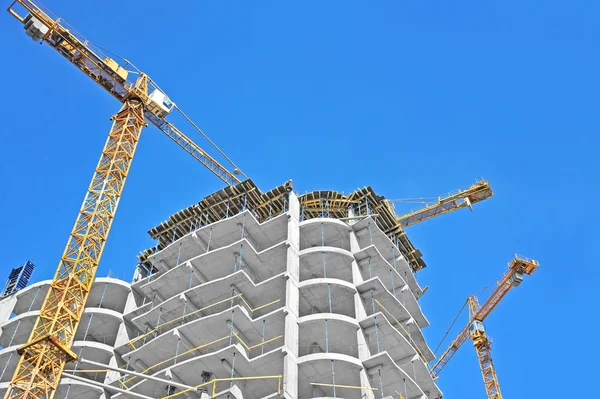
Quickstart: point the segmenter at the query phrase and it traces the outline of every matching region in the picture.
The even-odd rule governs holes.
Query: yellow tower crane
[[[150,123],[154,125],[227,184],[234,185],[241,181],[235,176],[242,172],[221,152],[235,168],[233,174],[203,150],[165,118],[176,108],[181,112],[162,90],[144,73],[129,65],[134,70],[127,70],[128,65],[120,65],[50,12],[30,0],[15,0],[7,10],[23,24],[26,34],[37,42],[46,43],[119,101],[122,105],[117,114],[112,117],[113,123],[96,169],[39,315],[28,342],[17,350],[21,356],[6,395],[5,399],[52,398],[55,392],[66,363],[77,358],[71,347],[104,247],[143,127]]]
[[[387,200],[388,203],[393,210],[393,203],[400,202],[418,202],[426,204],[426,206],[415,211],[397,217],[396,219],[402,228],[405,228],[440,215],[452,212],[459,209],[467,207],[472,211],[472,205],[492,197],[493,192],[488,182],[484,180],[480,180],[465,190],[458,190],[436,198],[432,201],[427,201],[428,198],[399,199]]]
[[[481,371],[488,399],[503,399],[491,355],[491,340],[487,337],[483,322],[493,309],[498,305],[500,301],[513,287],[517,287],[522,281],[524,275],[531,275],[540,266],[537,261],[524,257],[516,256],[508,265],[509,269],[497,283],[497,288],[481,307],[476,296],[469,296],[467,300],[469,308],[469,321],[430,369],[431,375],[435,379],[453,356],[467,339],[471,339],[476,350]]]

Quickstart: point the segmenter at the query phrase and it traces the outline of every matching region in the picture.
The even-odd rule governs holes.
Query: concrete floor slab
[[[398,364],[406,373],[413,376],[413,380],[421,387],[427,397],[434,399],[441,398],[443,394],[433,379],[429,371],[427,364],[422,361],[420,357],[415,357],[411,363]]]
[[[391,270],[393,274],[394,283],[396,287],[402,282],[410,287],[410,295],[412,299],[407,296],[407,300],[414,302],[414,307],[418,308],[417,300],[414,293],[421,295],[421,289],[416,281],[414,273],[405,269],[399,270],[394,268],[381,254],[375,245],[371,245],[362,249],[358,252],[354,254],[360,269],[361,269],[361,274],[364,280],[377,276],[378,275],[388,290],[392,291],[392,276],[389,275]],[[371,271],[369,273],[369,267]]]
[[[403,328],[397,327],[401,332],[408,331],[412,339],[416,344],[427,360],[433,360],[435,357],[427,344],[424,336],[418,325],[409,318],[407,319],[408,312],[405,307],[401,304],[399,300],[386,290],[381,290],[373,296],[384,308],[375,302],[375,313],[382,312],[390,320],[394,323],[397,321],[401,323]],[[368,315],[373,314],[370,290],[366,290],[360,294],[366,304],[365,308]],[[360,287],[365,289],[365,286]]]
[[[241,344],[236,344],[220,349],[220,350],[189,359],[154,374],[158,376],[165,376],[165,372],[169,370],[171,375],[183,384],[194,386],[201,384],[202,371],[207,371],[211,373],[211,378],[230,378],[232,373],[231,368],[235,353],[234,377],[271,376],[283,374],[283,360],[284,354],[279,348],[252,359],[246,358],[244,349]],[[256,380],[235,381],[233,385],[237,385],[244,394],[244,399],[259,399],[277,392],[278,386],[278,379],[254,379]],[[166,386],[160,382],[145,380],[129,387],[135,392],[154,397],[165,396]],[[225,381],[217,383],[217,391],[221,392],[229,388],[230,382]],[[124,396],[115,394],[112,399],[118,399]]]
[[[86,341],[75,341],[70,349],[80,357],[81,357],[104,364],[108,364],[114,355],[113,347],[102,343]],[[100,373],[78,373],[77,375],[91,379],[100,382],[104,382],[106,376],[106,372]],[[88,365],[79,365],[77,369],[89,369]],[[75,363],[70,363],[67,368],[72,369]]]
[[[105,277],[96,278],[94,282],[86,303],[86,307],[100,307],[116,311],[120,313],[124,312],[126,303],[130,292],[130,284],[118,279]]]
[[[230,328],[232,318],[235,334],[231,342],[242,342],[244,350],[250,358],[260,356],[261,350],[260,344],[262,340],[263,320],[265,341],[274,340],[264,345],[264,352],[283,346],[283,337],[277,338],[284,333],[285,317],[284,310],[280,309],[266,315],[262,319],[253,320],[243,307],[237,305],[232,308],[191,322],[171,331],[159,335],[155,338],[151,335],[144,346],[133,350],[130,346],[121,346],[114,351],[123,358],[129,360],[130,368],[139,372],[153,372],[167,367],[174,362],[177,354],[178,363],[189,357],[214,352],[230,344]]]
[[[27,340],[39,315],[40,311],[36,310],[22,313],[0,324],[0,346],[5,347],[11,346],[11,340],[13,345],[21,345],[27,342]]]
[[[367,217],[352,225],[354,231],[361,249],[368,247],[374,244],[385,260],[392,266],[395,264],[395,268],[405,279],[413,291],[414,295],[418,298],[423,294],[422,289],[419,287],[413,272],[408,263],[403,257],[390,239],[381,231],[372,217]]]
[[[347,282],[342,280],[329,278],[318,278],[305,281],[298,284],[300,296],[299,311],[300,317],[316,313],[333,313],[342,314],[351,317],[355,317],[354,296],[357,291],[353,284]],[[329,308],[331,301],[331,312]]]
[[[305,249],[299,252],[300,262],[300,282],[313,278],[323,278],[325,277],[339,279],[352,283],[352,263],[354,258],[351,252],[344,249],[333,247],[314,247]]]
[[[407,337],[396,328],[394,322],[389,320],[383,313],[378,312],[360,321],[360,325],[364,333],[367,340],[367,345],[371,354],[374,355],[380,352],[387,351],[394,360],[402,361],[402,359],[410,359],[418,354],[414,346],[410,343]]]
[[[379,369],[381,372],[381,379],[383,387],[383,395],[393,395],[397,392],[402,394],[404,398],[409,399],[426,398],[425,394],[416,382],[393,361],[387,352],[381,352],[363,361],[364,366],[370,378],[373,387],[379,387]]]
[[[321,353],[304,356],[298,359],[298,386],[299,398],[328,397],[340,397],[348,399],[357,399],[361,398],[361,389],[345,389],[340,387],[336,387],[336,395],[333,394],[333,387],[310,385],[314,383],[333,384],[334,380],[333,372],[335,372],[335,385],[360,386],[360,372],[363,367],[361,362],[356,358],[341,354],[335,353]]]
[[[50,279],[32,284],[16,293],[17,301],[13,311],[16,316],[31,310],[40,310],[42,304],[49,288]]]
[[[314,315],[305,316],[298,319],[299,331],[299,357],[311,354],[328,352],[344,354],[358,359],[358,348],[357,331],[360,327],[356,319],[337,314],[312,314]],[[345,337],[341,341],[339,337]]]
[[[80,341],[84,339],[88,341],[100,342],[110,346],[114,346],[118,334],[119,328],[123,320],[122,315],[119,313],[109,309],[97,308],[86,308],[80,320],[79,326],[75,335],[75,340]]]
[[[350,251],[350,234],[351,228],[344,222],[336,219],[326,218],[317,218],[300,222],[300,250],[315,247],[320,247],[324,246],[341,248]]]
[[[285,279],[284,273],[273,277],[258,284],[254,283],[244,270],[240,271],[186,290],[170,299],[155,306],[148,311],[131,319],[131,323],[137,327],[139,331],[144,331],[147,326],[162,326],[160,330],[163,333],[195,318],[221,312],[231,306],[231,301],[223,302],[227,298],[242,294],[244,301],[235,297],[234,302],[246,307],[254,319],[274,310],[285,306]],[[184,318],[183,309],[188,317]],[[201,313],[198,309],[205,309]]]
[[[54,398],[59,399],[64,399],[66,395],[67,391],[69,391],[69,398],[86,399],[97,399],[104,393],[102,389],[93,385],[63,377],[60,382]],[[8,382],[2,382],[0,385],[0,395],[4,396],[10,383]]]
[[[287,244],[282,242],[259,252],[257,252],[247,239],[242,239],[224,247],[205,253],[197,253],[190,259],[188,264],[182,263],[177,267],[172,268],[164,272],[160,272],[149,279],[145,279],[135,283],[132,288],[151,301],[155,292],[165,300],[177,295],[188,288],[190,284],[190,278],[192,278],[192,287],[199,285],[206,281],[210,281],[222,278],[234,272],[234,264],[239,257],[240,249],[243,245],[242,260],[242,267],[253,279],[257,283],[284,272],[287,254]],[[230,265],[230,267],[213,267],[216,265]]]
[[[373,293],[374,299],[378,300],[388,310],[399,320],[404,320],[412,317],[417,323],[419,327],[425,327],[429,326],[429,321],[427,320],[419,307],[415,307],[417,304],[409,290],[403,290],[403,286],[398,286],[394,287],[395,293],[387,289],[379,277],[374,277],[357,285],[357,289],[361,296],[366,307],[371,309],[371,293]]]
[[[208,249],[212,251],[224,247],[229,246],[244,237],[250,242],[257,251],[261,251],[287,239],[287,232],[288,214],[283,214],[260,224],[249,210],[220,221],[200,228],[182,237],[163,249],[154,256],[154,266],[159,270],[164,272],[176,266],[178,258],[180,263],[187,261]],[[244,234],[242,237],[242,227],[244,227]]]

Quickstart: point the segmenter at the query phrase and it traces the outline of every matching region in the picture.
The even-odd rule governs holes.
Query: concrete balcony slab
[[[167,378],[171,376],[179,382],[191,386],[196,386],[202,383],[202,373],[205,371],[210,373],[209,379],[231,378],[233,365],[233,377],[277,376],[283,374],[283,364],[284,352],[280,349],[275,349],[249,360],[241,343],[222,348],[217,351],[205,354],[188,359],[159,372],[152,374],[158,377]],[[216,392],[223,392],[230,389],[230,385],[237,386],[243,394],[244,399],[259,399],[277,393],[279,385],[278,379],[274,378],[239,380],[234,382],[224,381],[217,383]],[[165,396],[166,384],[149,380],[145,380],[129,385],[132,391],[153,397],[160,397]],[[124,394],[113,395],[113,399],[124,399]],[[211,392],[213,384],[208,384],[207,392]],[[203,388],[199,388],[197,392],[201,392]]]
[[[413,272],[408,263],[401,254],[399,250],[383,231],[381,231],[372,217],[367,217],[352,225],[352,227],[355,233],[360,247],[364,249],[372,245],[375,245],[383,258],[399,272],[409,284],[413,290],[414,295],[418,298],[423,294],[422,290],[417,283]]]
[[[240,249],[242,248],[242,268],[257,283],[282,273],[286,270],[287,249],[287,243],[281,242],[258,253],[248,239],[241,239],[227,246],[205,253],[196,253],[189,261],[180,263],[179,267],[174,267],[150,277],[135,283],[132,288],[141,295],[152,300],[155,292],[159,297],[157,301],[161,302],[181,293],[190,287],[190,277],[192,280],[192,287],[197,286],[205,282],[222,278],[234,272],[234,263],[239,264]]]
[[[245,306],[254,319],[274,310],[285,306],[285,274],[283,273],[265,280],[258,284],[254,283],[244,270],[240,270],[232,274],[191,288],[154,307],[150,308],[146,312],[131,318],[131,323],[137,327],[139,331],[143,331],[149,326],[156,327],[159,319],[160,331],[162,333],[188,322],[195,318],[217,313],[231,307],[231,301],[224,300],[241,294],[244,300],[235,297],[232,302]]]
[[[402,394],[404,398],[409,399],[426,398],[424,391],[419,386],[415,381],[394,362],[387,352],[381,352],[363,361],[363,363],[373,387],[384,388],[378,392],[382,395],[391,395],[392,397],[398,392]]]
[[[343,280],[348,282],[352,282],[352,263],[354,258],[351,252],[344,249],[333,247],[311,247],[303,250],[299,252],[300,264],[300,282],[315,278],[333,278]]]
[[[308,248],[325,246],[341,248],[350,251],[350,234],[351,228],[344,222],[337,219],[327,218],[316,218],[300,222],[300,251]]]
[[[264,320],[264,334],[265,339],[264,352],[283,345],[283,337],[285,321],[284,309],[276,310],[253,321],[246,309],[238,304],[231,308],[190,322],[175,329],[156,336],[149,335],[144,346],[134,348],[128,344],[114,350],[124,359],[129,362],[129,368],[139,372],[152,373],[170,366],[175,362],[179,363],[188,358],[214,352],[233,343],[239,342],[249,358],[260,356],[263,351],[261,347]],[[232,321],[234,337],[230,339]],[[139,341],[140,346],[144,341]]]
[[[337,314],[312,314],[314,315],[305,316],[298,319],[299,331],[299,357],[307,355],[327,352],[344,354],[353,357],[358,358],[358,348],[357,331],[360,327],[357,321],[353,318]],[[345,337],[341,341],[339,337]]]
[[[258,222],[251,212],[245,211],[228,218],[200,228],[185,235],[161,250],[154,257],[154,266],[160,271],[166,271],[176,266],[180,263],[187,261],[201,253],[228,246],[245,237],[259,251],[277,244],[287,239],[288,214],[283,214],[262,223]],[[242,226],[244,231],[242,236]]]
[[[416,348],[409,342],[408,338],[395,327],[394,322],[389,320],[383,313],[378,312],[360,321],[360,325],[367,341],[367,345],[371,354],[374,355],[386,350],[394,360],[410,359],[418,354]]]
[[[388,290],[392,291],[392,276],[389,275],[392,270],[394,283],[397,286],[402,283],[402,285],[407,284],[410,288],[410,295],[413,299],[415,307],[418,307],[417,300],[414,294],[422,295],[422,291],[417,282],[413,273],[405,268],[401,269],[396,268],[383,257],[375,245],[369,245],[354,254],[360,269],[363,279],[366,280],[378,275]]]
[[[355,389],[343,388],[336,386],[334,395],[332,386],[321,386],[313,385],[310,383],[327,384],[333,384],[351,386],[360,386],[360,372],[363,368],[362,363],[356,358],[342,354],[336,353],[321,353],[304,356],[298,359],[298,388],[299,398],[332,397],[336,397],[350,399],[361,399],[361,389]]]
[[[328,278],[317,278],[315,279],[307,280],[298,284],[300,297],[299,310],[301,317],[311,314],[318,313],[333,313],[342,314],[349,317],[355,318],[354,296],[357,291],[354,285],[343,280]],[[331,312],[330,309],[330,302],[331,304]]]
[[[391,291],[387,289],[379,277],[374,277],[359,284],[357,287],[369,314],[369,309],[372,309],[371,298],[371,292],[376,300],[377,300],[399,320],[404,320],[412,317],[417,323],[418,327],[425,327],[429,326],[429,321],[427,320],[419,307],[415,307],[416,301],[411,300],[412,295],[406,286],[395,286]]]

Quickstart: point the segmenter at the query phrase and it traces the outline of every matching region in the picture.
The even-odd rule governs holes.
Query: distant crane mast
[[[469,307],[469,321],[430,369],[431,375],[435,379],[453,356],[467,339],[472,339],[476,351],[488,399],[503,399],[491,354],[491,340],[487,337],[483,322],[493,309],[498,305],[500,301],[512,288],[520,285],[524,275],[532,275],[540,264],[535,260],[520,256],[516,256],[508,265],[509,269],[499,281],[496,289],[483,305],[479,305],[477,297],[469,296],[467,300]]]
[[[112,117],[113,123],[86,195],[38,318],[27,343],[19,348],[20,359],[6,394],[5,399],[51,399],[55,393],[65,364],[77,358],[71,347],[111,227],[142,129],[149,122],[153,124],[228,185],[240,183],[238,178],[198,146],[165,118],[176,107],[159,87],[143,72],[137,71],[137,78],[133,81],[127,78],[132,73],[109,57],[101,56],[103,52],[73,30],[68,29],[62,21],[29,0],[15,0],[7,10],[24,25],[27,35],[37,42],[46,43],[123,104],[118,113]],[[234,172],[241,173],[237,167]]]

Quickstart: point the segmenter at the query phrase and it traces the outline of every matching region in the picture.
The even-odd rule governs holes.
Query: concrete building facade
[[[84,397],[144,398],[223,398],[252,399],[282,397],[289,398],[370,398],[439,399],[442,395],[426,367],[434,357],[421,330],[429,325],[417,300],[423,293],[415,277],[415,270],[425,267],[419,252],[396,225],[385,203],[368,188],[347,196],[331,192],[316,192],[298,197],[288,183],[262,194],[250,180],[209,195],[198,204],[181,211],[148,233],[158,241],[154,248],[142,252],[132,285],[107,279],[96,280],[80,329],[73,351],[83,350],[81,357],[124,370],[81,374],[92,382],[63,378],[57,398],[71,396],[75,390]],[[6,369],[0,380],[0,389],[5,390],[16,364],[15,349],[26,341],[44,296],[47,282],[31,286],[0,304],[1,339],[0,365]],[[114,295],[101,294],[102,289],[115,291]],[[34,297],[37,288],[41,295]]]
[[[122,367],[173,381],[174,385],[131,377],[113,381],[111,385],[132,390],[146,396],[221,397],[254,399],[271,397],[314,398],[441,398],[441,393],[429,374],[427,365],[434,357],[421,331],[429,325],[417,300],[423,293],[406,258],[387,234],[381,230],[374,215],[353,216],[353,208],[344,212],[350,219],[342,220],[325,213],[308,218],[297,195],[289,191],[279,213],[263,219],[251,206],[241,206],[238,213],[229,212],[222,218],[203,225],[197,222],[181,228],[183,218],[162,229],[159,247],[146,254],[146,266],[138,268],[132,289],[139,308],[124,316],[136,338],[116,349]],[[196,387],[187,392],[182,386]]]

